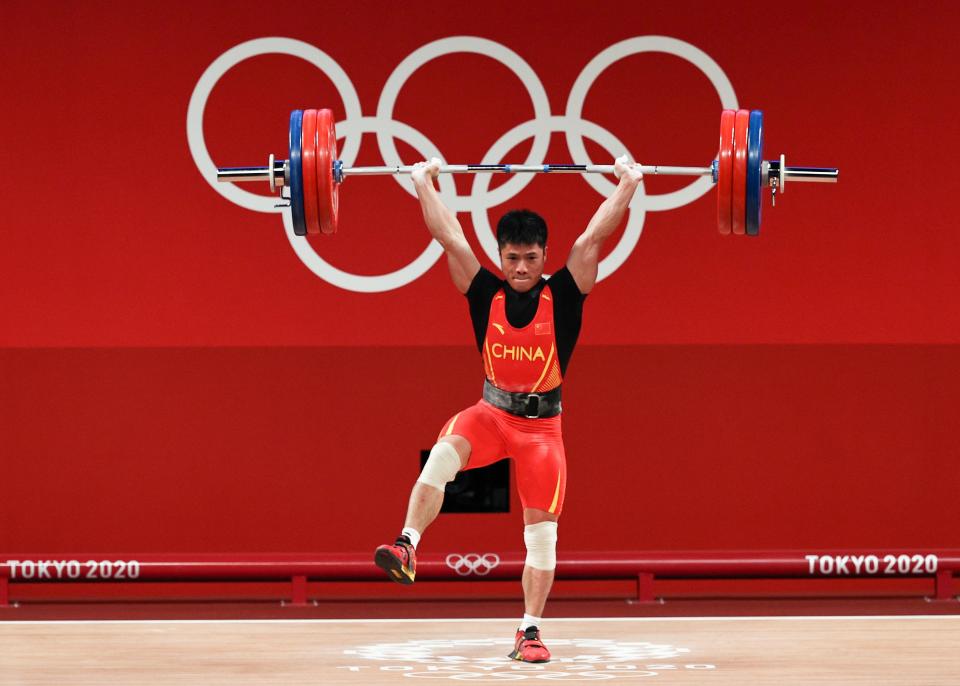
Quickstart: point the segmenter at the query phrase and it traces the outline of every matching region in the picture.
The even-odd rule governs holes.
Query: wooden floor
[[[627,618],[549,619],[542,634],[555,659],[547,665],[520,664],[505,658],[512,646],[515,619],[187,621],[0,622],[0,684],[323,684],[390,684],[411,686],[421,679],[451,683],[526,682],[532,684],[566,682],[741,685],[860,684],[935,685],[960,684],[960,616],[816,617]]]

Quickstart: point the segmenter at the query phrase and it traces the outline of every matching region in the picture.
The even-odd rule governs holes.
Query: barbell
[[[292,110],[289,125],[289,158],[281,161],[270,153],[266,167],[243,167],[217,168],[217,180],[221,182],[267,181],[272,193],[279,191],[282,198],[289,199],[294,230],[297,235],[331,234],[337,231],[339,204],[339,187],[347,177],[411,173],[413,166],[383,166],[345,167],[337,157],[335,122],[330,109]],[[718,157],[705,167],[641,166],[643,175],[710,176],[717,187],[717,221],[719,232],[724,235],[760,235],[762,190],[768,186],[774,206],[777,192],[783,195],[787,181],[836,183],[839,176],[838,168],[786,166],[785,154],[777,160],[763,160],[763,113],[759,110],[722,110],[720,121],[720,144]],[[574,164],[462,164],[440,166],[440,173],[551,173],[614,174],[614,165]]]

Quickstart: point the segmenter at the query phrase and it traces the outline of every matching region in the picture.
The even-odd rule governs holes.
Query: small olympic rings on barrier
[[[435,264],[444,251],[432,239],[422,253],[400,270],[378,275],[358,275],[336,268],[318,255],[305,237],[295,235],[290,212],[275,206],[275,199],[215,181],[217,168],[208,152],[203,133],[203,115],[208,98],[220,78],[241,61],[265,54],[284,54],[312,63],[331,80],[343,101],[346,118],[335,125],[339,137],[344,139],[339,155],[345,166],[354,165],[363,133],[374,133],[385,165],[402,165],[394,140],[399,139],[414,148],[425,160],[434,157],[447,161],[434,143],[410,124],[393,119],[393,107],[404,84],[416,70],[437,57],[466,51],[492,58],[510,69],[527,89],[534,111],[534,118],[511,129],[492,144],[481,163],[498,164],[512,148],[530,138],[534,139],[525,165],[542,165],[553,133],[564,133],[573,164],[592,164],[583,142],[585,136],[602,146],[612,158],[629,151],[611,132],[581,116],[585,98],[599,75],[612,64],[628,56],[646,52],[666,53],[684,59],[699,69],[715,88],[723,109],[738,109],[737,99],[728,77],[711,57],[690,43],[664,36],[643,36],[626,39],[604,49],[587,64],[571,88],[564,115],[553,115],[544,86],[534,70],[522,57],[502,44],[481,37],[461,36],[438,39],[418,48],[400,62],[384,84],[374,116],[364,116],[355,87],[344,70],[332,57],[311,44],[288,38],[259,38],[234,46],[215,59],[200,77],[193,91],[187,111],[187,138],[191,154],[204,179],[222,196],[243,208],[261,212],[280,212],[289,242],[302,262],[319,277],[338,288],[358,292],[381,292],[400,288],[416,280]],[[490,175],[475,176],[469,195],[459,195],[450,175],[440,175],[440,197],[454,213],[469,213],[481,247],[494,266],[500,265],[487,211],[510,201],[534,179],[533,175],[517,175],[490,191]],[[637,193],[631,204],[626,228],[617,245],[599,264],[598,282],[615,272],[628,258],[639,239],[647,211],[663,211],[678,208],[695,201],[711,189],[712,182],[703,177],[676,191],[659,194]],[[603,197],[609,196],[615,186],[600,175],[583,175],[588,184]],[[395,179],[409,194],[415,195],[411,180],[402,174]]]
[[[493,553],[485,554],[470,553],[461,555],[461,554],[454,553],[447,555],[445,561],[446,565],[452,569],[460,576],[467,576],[472,575],[481,576],[485,576],[498,566],[500,562],[499,556]]]

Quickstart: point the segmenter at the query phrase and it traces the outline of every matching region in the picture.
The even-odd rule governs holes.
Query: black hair
[[[537,213],[524,209],[509,211],[500,218],[497,225],[497,239],[499,248],[503,249],[506,244],[523,245],[538,245],[542,248],[546,248],[547,236],[547,226],[545,220]]]

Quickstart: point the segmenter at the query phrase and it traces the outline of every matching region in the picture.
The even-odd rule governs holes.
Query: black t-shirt
[[[490,306],[494,296],[502,288],[506,294],[505,307],[507,319],[512,327],[521,328],[529,324],[536,314],[541,292],[548,281],[542,278],[533,288],[524,293],[519,293],[507,284],[505,280],[482,266],[471,283],[466,295],[468,302],[478,350],[482,351],[488,324]],[[569,270],[565,266],[549,278],[554,312],[554,325],[558,359],[562,374],[564,374],[576,343],[582,323],[582,307],[586,295],[582,294]]]

